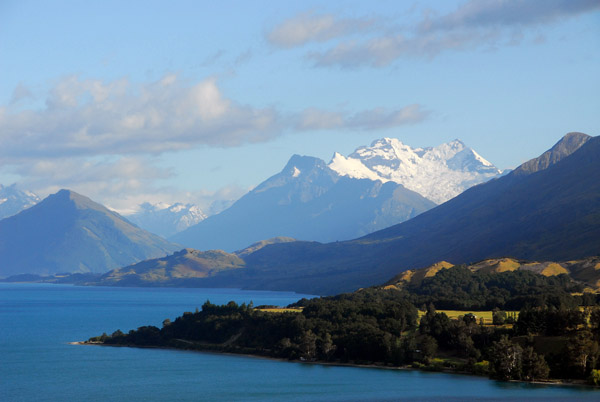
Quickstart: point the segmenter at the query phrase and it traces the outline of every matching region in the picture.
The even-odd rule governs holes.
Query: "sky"
[[[347,155],[379,138],[392,137],[414,147],[436,146],[458,138],[500,169],[513,168],[547,150],[569,131],[600,135],[600,0],[356,1],[112,1],[55,1],[0,0],[0,182],[45,196],[66,187],[124,213],[143,202],[193,202],[207,210],[214,201],[235,199],[282,169],[293,154],[316,156],[328,162],[335,151]]]

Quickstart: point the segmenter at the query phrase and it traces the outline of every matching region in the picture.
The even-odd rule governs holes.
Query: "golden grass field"
[[[281,307],[283,308],[257,308],[258,311],[262,311],[266,312],[277,313],[292,312],[297,313],[302,312],[302,308],[285,308]]]
[[[457,310],[435,310],[439,313],[444,313],[451,319],[457,319],[469,313],[475,314],[479,323],[480,318],[483,318],[485,325],[491,325],[493,321],[492,315],[492,311],[477,311],[463,310],[465,311]],[[257,310],[266,312],[275,313],[280,313],[289,312],[298,313],[302,311],[302,308],[288,308],[282,307],[280,308],[258,308]],[[518,311],[507,311],[508,316],[514,313],[518,318]],[[419,314],[418,317],[419,319],[427,313],[419,310]]]
[[[485,324],[491,325],[493,321],[492,315],[492,311],[471,311],[467,310],[463,311],[457,310],[435,310],[439,313],[444,313],[451,319],[457,319],[462,316],[469,313],[474,314],[477,318],[478,323],[481,317],[483,319]],[[510,315],[514,313],[518,318],[518,311],[506,311],[507,315]],[[419,310],[419,319],[427,313]]]

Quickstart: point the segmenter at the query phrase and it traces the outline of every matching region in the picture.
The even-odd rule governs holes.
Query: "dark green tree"
[[[588,329],[580,332],[568,343],[567,349],[567,353],[569,365],[575,370],[579,377],[585,377],[586,373],[595,367],[598,356],[598,343],[593,338],[592,334]]]
[[[528,381],[533,381],[548,378],[549,372],[549,368],[543,356],[544,355],[538,355],[531,346],[524,348],[522,355],[522,373],[521,378]]]
[[[490,351],[490,363],[492,375],[496,378],[504,380],[520,379],[521,375],[522,355],[522,349],[518,344],[514,344],[509,340],[507,336],[502,336],[501,339],[493,344]]]
[[[438,347],[437,341],[432,336],[428,335],[422,335],[418,340],[418,347],[421,352],[422,357],[424,361],[427,361],[434,357],[437,351]]]
[[[302,357],[308,360],[316,358],[316,343],[317,337],[312,330],[309,330],[304,332],[300,341],[300,350]]]

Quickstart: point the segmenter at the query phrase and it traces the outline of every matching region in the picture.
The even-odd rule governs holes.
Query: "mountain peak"
[[[373,180],[379,180],[384,183],[391,181],[400,184],[409,189],[416,192],[434,202],[441,203],[459,194],[468,188],[497,176],[500,172],[492,164],[466,145],[459,139],[434,147],[420,148],[413,148],[397,139],[387,137],[372,142],[370,147],[360,147],[347,157],[336,153],[328,166],[340,175],[355,178],[367,178]]]
[[[61,204],[71,203],[78,209],[91,209],[101,211],[109,211],[107,208],[95,202],[89,198],[73,191],[68,189],[61,189],[56,193],[49,196],[41,202]]]
[[[294,154],[289,160],[283,170],[284,172],[291,171],[295,171],[294,168],[301,170],[311,170],[315,168],[320,168],[322,169],[326,167],[325,162],[321,159],[314,157]]]
[[[207,217],[198,205],[193,204],[177,202],[173,204],[162,202],[155,203],[145,202],[140,204],[138,210],[127,215],[127,219],[149,232],[157,234],[166,238],[186,229],[191,226],[196,224]]]
[[[306,156],[294,154],[280,173],[258,186],[257,189],[262,189],[264,184],[268,183],[267,187],[269,187],[273,184],[272,180],[274,179],[277,183],[281,184],[281,179],[285,182],[289,180],[295,180],[299,178],[303,180],[309,179],[315,176],[319,176],[323,174],[323,172],[329,172],[330,170],[327,165],[322,159],[310,156]]]
[[[27,273],[51,274],[58,272],[102,272],[137,261],[166,254],[180,247],[157,236],[138,228],[114,212],[84,196],[69,190],[63,189],[16,215],[0,221],[0,260],[4,261],[0,269],[0,276]]]
[[[570,132],[563,137],[550,149],[537,158],[532,159],[524,163],[514,170],[513,175],[525,175],[534,173],[548,168],[576,151],[592,137],[586,134],[578,132]]]
[[[22,191],[18,189],[15,183],[6,187],[0,184],[0,220],[16,214],[34,205],[40,201],[39,197],[34,193],[27,191]]]
[[[454,139],[446,144],[447,145],[454,148],[465,148],[466,146],[462,140],[458,139]]]

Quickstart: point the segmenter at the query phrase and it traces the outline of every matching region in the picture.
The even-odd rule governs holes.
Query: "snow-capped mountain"
[[[368,180],[341,176],[328,167],[325,161],[314,157],[294,155],[281,172],[264,181],[225,210],[170,238],[174,242],[201,250],[222,249],[229,251],[239,250],[260,240],[283,236],[304,240],[327,242],[355,238],[409,219],[435,206],[431,201],[397,183]]]
[[[7,187],[0,184],[0,220],[16,214],[27,208],[28,208],[38,203],[40,199],[37,195],[31,192],[18,190],[15,184],[13,184]]]
[[[407,188],[418,193],[436,203],[440,204],[454,197],[470,187],[500,175],[502,172],[472,149],[468,147],[458,139],[436,147],[418,148],[413,148],[396,139],[390,138],[384,138],[375,141],[368,147],[360,147],[347,158],[336,152],[328,166],[340,175],[355,178],[367,178],[384,182],[392,181],[403,185]]]
[[[126,216],[126,218],[140,227],[150,232],[157,234],[166,238],[184,230],[198,223],[207,217],[197,205],[191,204],[176,203],[172,205],[164,203],[152,204],[147,202],[140,205],[138,211],[132,214]]]

